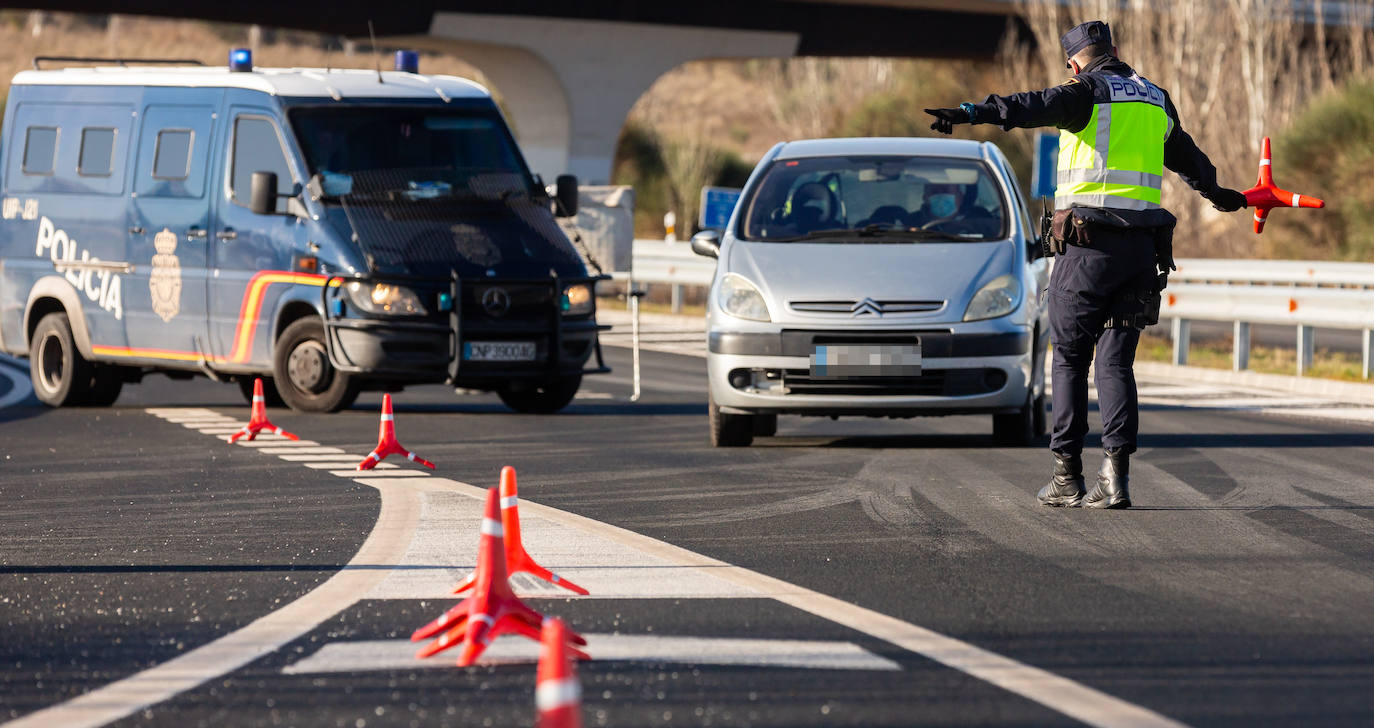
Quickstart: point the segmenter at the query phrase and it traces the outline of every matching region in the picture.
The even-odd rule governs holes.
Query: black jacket
[[[981,103],[974,105],[973,123],[998,123],[1003,129],[1053,126],[1073,133],[1083,129],[1090,120],[1094,104],[1093,92],[1089,84],[1071,78],[1066,84],[1039,91],[1023,92],[1007,96],[990,95]],[[1165,109],[1174,124],[1164,147],[1164,166],[1176,173],[1191,187],[1209,200],[1220,188],[1216,182],[1216,168],[1181,126],[1176,109],[1165,91]],[[1166,210],[1125,211],[1084,208],[1094,220],[1120,227],[1173,225],[1176,218]],[[1136,73],[1129,65],[1111,56],[1101,56],[1091,62],[1083,69],[1084,73],[1099,72],[1129,77]]]

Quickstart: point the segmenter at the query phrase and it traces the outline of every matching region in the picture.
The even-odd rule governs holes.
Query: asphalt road
[[[517,726],[533,724],[534,665],[518,657],[459,670],[445,652],[420,665],[398,641],[454,603],[445,593],[471,562],[480,505],[470,485],[492,486],[502,465],[518,467],[530,553],[593,591],[590,598],[565,598],[520,576],[531,605],[582,632],[614,639],[689,638],[676,654],[660,643],[580,665],[587,725],[1035,725],[1118,724],[1143,715],[1144,724],[1374,725],[1374,495],[1369,474],[1374,426],[1277,417],[1226,409],[1149,406],[1142,415],[1142,450],[1133,462],[1132,511],[1047,510],[1032,500],[1048,471],[1043,448],[994,448],[987,418],[959,417],[897,421],[782,418],[778,435],[743,451],[709,448],[702,359],[646,351],[645,397],[629,404],[628,351],[607,349],[615,374],[586,380],[585,395],[559,416],[512,415],[492,396],[458,396],[438,386],[397,394],[397,431],[403,444],[440,465],[429,477],[379,476],[364,483],[321,464],[366,453],[375,441],[379,396],[365,396],[352,411],[326,417],[271,410],[273,421],[327,450],[229,446],[211,432],[214,418],[245,419],[248,409],[233,386],[150,378],[109,409],[47,410],[28,400],[0,411],[0,720],[27,715],[111,684],[149,686],[166,673],[144,671],[190,652],[214,678],[126,715],[117,725]],[[227,648],[298,599],[310,606],[235,666]],[[813,641],[776,665],[747,639]]]

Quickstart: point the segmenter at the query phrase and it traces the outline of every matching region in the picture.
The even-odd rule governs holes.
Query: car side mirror
[[[708,229],[697,233],[691,238],[690,245],[692,252],[705,257],[718,258],[720,250],[720,231]]]
[[[575,175],[566,174],[556,177],[555,208],[555,215],[559,217],[575,217],[578,211],[578,181]]]
[[[254,214],[266,215],[275,213],[278,194],[278,178],[274,172],[264,171],[256,171],[251,175],[249,208]]]

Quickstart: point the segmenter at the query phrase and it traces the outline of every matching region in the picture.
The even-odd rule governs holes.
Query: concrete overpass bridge
[[[616,141],[632,104],[664,73],[691,60],[729,58],[784,58],[798,56],[859,56],[991,58],[1007,32],[1024,32],[1011,0],[686,0],[680,3],[657,0],[504,0],[498,3],[463,0],[403,0],[386,4],[360,0],[330,2],[245,0],[232,2],[169,4],[162,0],[122,0],[116,5],[85,0],[62,0],[44,4],[46,10],[162,15],[303,29],[366,38],[368,19],[374,22],[379,39],[389,45],[452,53],[474,64],[496,85],[516,122],[521,144],[533,168],[547,179],[567,171],[590,183],[608,182]]]

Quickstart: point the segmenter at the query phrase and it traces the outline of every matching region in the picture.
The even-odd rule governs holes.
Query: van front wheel
[[[85,398],[92,380],[91,364],[85,360],[76,348],[69,320],[65,313],[55,312],[45,315],[39,322],[30,341],[30,365],[33,390],[38,399],[49,406],[56,407],[79,404]]]
[[[309,412],[333,412],[350,406],[358,395],[359,385],[351,376],[334,368],[327,353],[322,322],[316,317],[305,317],[287,326],[277,340],[273,358],[273,382],[283,401],[294,410]]]

